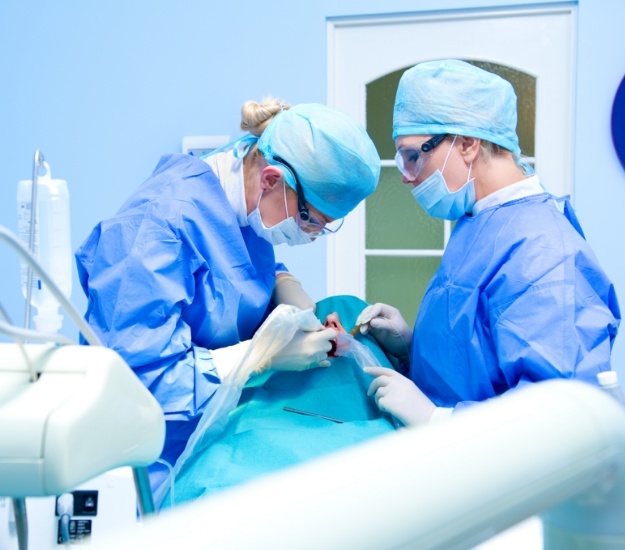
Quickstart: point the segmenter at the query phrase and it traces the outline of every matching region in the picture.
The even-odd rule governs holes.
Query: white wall
[[[625,2],[618,0],[585,0],[579,3],[578,69],[577,104],[575,115],[576,128],[575,165],[575,207],[589,242],[595,251],[602,265],[614,282],[622,310],[625,309],[625,244],[623,240],[621,226],[625,204],[625,171],[621,165],[614,149],[611,134],[611,114],[614,97],[620,83],[625,76],[625,34],[622,30],[625,19]],[[613,351],[613,368],[619,372],[621,379],[625,379],[625,326],[622,326]]]

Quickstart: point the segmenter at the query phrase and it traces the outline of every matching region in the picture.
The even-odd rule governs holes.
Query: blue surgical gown
[[[164,457],[171,465],[182,451],[206,404],[220,383],[208,350],[232,345],[251,338],[269,311],[276,270],[273,246],[255,234],[249,226],[241,227],[216,175],[206,163],[190,155],[176,154],[162,157],[153,173],[112,218],[98,224],[76,253],[80,282],[88,300],[86,319],[105,345],[121,355],[163,407],[167,424]]]
[[[610,368],[610,353],[620,320],[620,312],[613,286],[601,268],[586,241],[568,201],[562,201],[560,210],[551,194],[538,194],[486,209],[473,217],[464,216],[457,222],[439,268],[426,290],[415,325],[411,354],[410,378],[439,406],[460,408],[472,401],[482,401],[528,383],[554,378],[573,378],[596,383],[596,373]]]

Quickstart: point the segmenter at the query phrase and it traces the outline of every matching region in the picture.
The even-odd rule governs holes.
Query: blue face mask
[[[287,211],[287,218],[272,227],[268,227],[263,223],[259,208],[260,200],[262,196],[262,191],[257,206],[247,217],[248,222],[257,235],[263,238],[274,245],[286,243],[290,246],[305,244],[312,242],[312,237],[307,233],[300,229],[293,217],[288,216],[288,208]],[[287,206],[286,201],[286,186],[285,189],[285,210]]]
[[[466,213],[471,213],[475,202],[474,180],[470,178],[471,164],[467,181],[461,188],[454,192],[450,192],[442,171],[437,170],[419,185],[412,190],[413,197],[430,216],[452,221],[460,218]],[[455,141],[455,137],[442,169],[443,172]]]

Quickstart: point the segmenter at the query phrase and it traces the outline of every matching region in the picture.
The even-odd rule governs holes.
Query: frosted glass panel
[[[366,299],[369,303],[382,302],[392,305],[400,310],[409,326],[413,326],[418,309],[428,284],[440,264],[441,259],[437,257],[431,258],[404,258],[382,257],[366,257]]]
[[[394,167],[382,168],[380,181],[375,193],[366,199],[366,249],[442,249],[444,244],[443,235],[443,221],[428,216],[411,195],[412,186],[403,184],[398,170]]]
[[[383,159],[393,159],[395,154],[395,146],[392,137],[392,120],[394,103],[397,87],[400,79],[406,68],[404,68],[384,76],[366,85],[366,106],[367,128],[369,134],[377,148],[378,152]]]

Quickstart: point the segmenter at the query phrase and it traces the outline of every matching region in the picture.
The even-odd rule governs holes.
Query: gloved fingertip
[[[318,367],[322,367],[326,368],[331,366],[331,362],[328,360],[323,360],[318,363]]]
[[[359,330],[362,335],[366,335],[369,332],[370,326],[369,324],[365,324],[361,325]]]
[[[369,323],[372,318],[372,316],[370,315],[362,315],[361,317],[360,315],[356,321],[356,325],[360,324],[362,324],[360,325]]]
[[[367,306],[366,308],[362,310],[360,314],[357,317],[355,324],[356,325],[367,323],[370,321],[373,316],[371,315],[372,311],[372,306]]]

